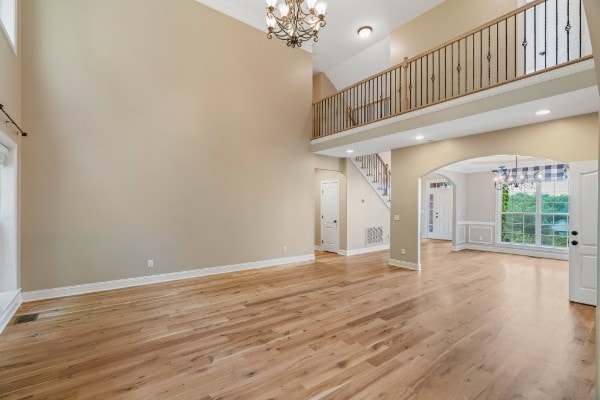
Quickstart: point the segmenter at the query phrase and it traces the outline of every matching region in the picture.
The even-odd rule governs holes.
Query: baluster
[[[579,3],[579,56],[581,59],[582,55],[582,0],[580,0]]]
[[[496,83],[499,83],[499,23],[496,23]]]
[[[486,58],[487,59],[488,67],[488,83],[487,81],[488,86],[491,86],[491,61],[492,57],[491,50],[491,32],[489,26],[487,30],[488,44],[488,50]]]
[[[534,72],[537,71],[537,62],[538,58],[537,41],[537,10],[538,6],[533,7],[534,13],[534,48],[533,52],[534,56]]]
[[[567,36],[566,42],[567,50],[567,62],[570,61],[570,31],[572,28],[570,21],[570,0],[567,0],[567,24],[565,28],[565,29]]]
[[[558,52],[558,42],[559,44],[558,35],[559,37],[558,32],[559,32],[558,27],[558,11],[559,7],[558,0],[555,0],[555,65],[559,65]]]

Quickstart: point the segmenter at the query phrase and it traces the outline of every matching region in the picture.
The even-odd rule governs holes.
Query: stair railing
[[[391,170],[379,154],[369,154],[371,155],[358,156],[354,157],[356,161],[361,163],[361,169],[366,170],[366,175],[372,179],[373,183],[378,183],[378,189],[382,191],[384,196],[389,196],[391,200]]]
[[[330,135],[360,126],[515,81],[520,79],[591,58],[591,43],[581,0],[535,0],[480,27],[411,59],[405,58],[403,63],[355,84],[313,104],[313,139]]]

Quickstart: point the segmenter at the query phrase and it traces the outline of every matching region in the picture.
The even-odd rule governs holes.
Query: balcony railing
[[[583,10],[582,0],[536,0],[455,39],[411,59],[406,58],[403,63],[340,91],[333,95],[313,104],[313,139],[330,135],[487,89],[570,64],[591,58],[591,46],[587,24]]]

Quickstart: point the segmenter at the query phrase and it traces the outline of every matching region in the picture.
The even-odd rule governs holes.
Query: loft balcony
[[[545,99],[563,110],[554,116],[561,117],[598,111],[597,96],[593,89],[596,84],[588,27],[581,0],[536,0],[439,46],[378,74],[355,84],[313,104],[312,149],[315,153],[343,156],[348,145],[362,144],[359,153],[377,152],[414,144],[407,139],[411,132],[435,125],[443,133],[437,136],[438,140],[513,126],[528,123],[516,115],[513,108]],[[452,122],[460,119],[463,123],[460,129]]]

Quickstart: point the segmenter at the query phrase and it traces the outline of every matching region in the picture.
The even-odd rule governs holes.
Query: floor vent
[[[384,240],[383,239],[383,227],[370,227],[366,229],[366,244],[367,246],[371,246],[381,244],[383,244]]]
[[[18,324],[36,321],[39,315],[38,313],[36,313],[32,314],[22,315],[18,317],[17,318],[14,324]]]

